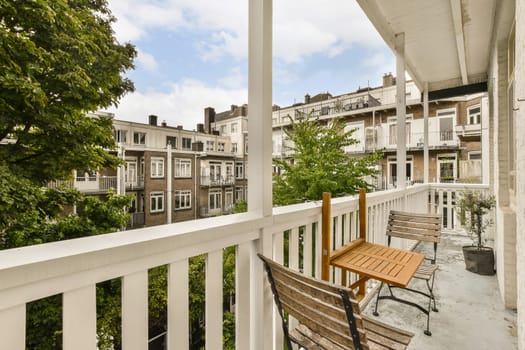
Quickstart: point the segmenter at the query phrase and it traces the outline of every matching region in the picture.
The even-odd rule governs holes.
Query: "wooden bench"
[[[350,289],[306,276],[283,266],[259,254],[259,258],[263,261],[272,290],[276,306],[281,317],[283,330],[288,349],[292,349],[291,342],[295,343],[306,349],[344,350],[349,349],[375,349],[379,350],[394,349],[406,349],[414,334],[371,319],[361,314],[359,305]],[[298,325],[294,329],[289,329],[286,315],[291,316],[297,320]]]
[[[419,309],[427,315],[427,326],[424,332],[427,335],[431,335],[429,324],[431,310],[437,312],[435,297],[433,291],[435,272],[439,269],[436,264],[437,246],[440,241],[442,217],[438,214],[420,213],[415,213],[391,210],[386,231],[389,247],[393,236],[394,237],[433,243],[433,256],[424,258],[431,263],[424,263],[419,266],[414,275],[413,278],[425,280],[428,292],[424,292],[416,289],[406,287],[403,289],[414,292],[429,298],[428,307],[424,307],[411,301],[394,296],[392,289],[400,286],[398,286],[387,283],[389,289],[390,295],[381,295],[381,289],[384,283],[382,282],[377,295],[374,313],[375,317],[379,315],[377,311],[378,305],[380,299],[390,299],[414,306]]]

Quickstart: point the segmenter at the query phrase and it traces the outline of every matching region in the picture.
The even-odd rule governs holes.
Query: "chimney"
[[[237,107],[237,105],[231,105],[231,112],[234,112]]]
[[[197,126],[197,132],[199,133],[203,133],[205,132],[204,128],[204,124],[200,123],[198,123]]]
[[[167,127],[167,123],[164,119],[164,121],[162,121],[161,126],[163,127]]]
[[[395,85],[395,79],[390,71],[388,74],[384,74],[383,79],[383,87],[387,87]]]
[[[311,96],[308,94],[307,93],[304,97],[304,102],[305,104],[309,104],[310,102]]]
[[[241,106],[241,115],[243,116],[247,116],[248,110],[248,106],[249,105],[245,104]]]
[[[178,125],[177,124],[176,129],[181,130],[183,130],[183,126],[182,125]]]
[[[153,126],[157,126],[157,122],[158,118],[156,115],[149,115],[149,125]]]
[[[209,134],[211,131],[211,123],[215,122],[215,112],[214,108],[210,107],[206,107],[208,108],[205,108],[205,115],[204,132]]]

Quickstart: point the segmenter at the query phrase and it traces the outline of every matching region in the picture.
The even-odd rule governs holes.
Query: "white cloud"
[[[157,29],[171,30],[186,29],[210,34],[210,39],[201,43],[203,60],[214,60],[225,56],[240,59],[247,57],[248,31],[248,0],[224,0],[220,1],[200,0],[167,0],[163,1],[147,0],[109,0],[110,7],[119,20],[115,26],[116,35],[121,41],[142,39],[151,31]],[[308,55],[321,54],[332,57],[342,52],[355,44],[361,44],[367,46],[380,46],[383,42],[355,1],[326,0],[321,4],[314,0],[288,0],[275,2],[273,18],[274,26],[274,56],[287,62],[298,62]]]
[[[137,55],[136,62],[140,65],[147,71],[152,71],[150,72],[156,71],[158,67],[158,63],[153,55],[144,51],[137,49]]]
[[[126,95],[121,101],[118,109],[110,109],[109,111],[115,113],[117,119],[147,123],[147,115],[154,114],[159,117],[159,121],[166,121],[169,126],[183,125],[185,129],[192,130],[196,128],[196,123],[204,123],[204,107],[214,107],[217,112],[219,112],[229,109],[232,103],[238,104],[247,103],[247,89],[239,87],[217,86],[211,86],[201,81],[190,79],[186,79],[171,84],[167,92],[163,92],[156,90],[152,90],[144,92],[136,92]]]

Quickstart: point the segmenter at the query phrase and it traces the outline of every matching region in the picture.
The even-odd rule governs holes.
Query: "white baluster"
[[[139,350],[148,348],[148,271],[146,270],[124,276],[122,279],[122,344],[124,349],[129,350]]]
[[[24,304],[0,311],[0,342],[5,349],[16,350],[21,350],[25,349],[26,311],[26,305]]]
[[[96,291],[95,284],[75,290],[63,293],[63,350],[95,350],[97,346],[96,311]]]
[[[206,349],[222,349],[223,304],[223,272],[222,265],[223,249],[206,254],[207,255],[206,266],[206,277],[205,298],[206,304],[205,308],[206,320],[205,338]]]
[[[167,350],[185,350],[189,349],[189,278],[188,273],[189,267],[188,258],[180,261],[169,264],[168,271],[168,317]]]

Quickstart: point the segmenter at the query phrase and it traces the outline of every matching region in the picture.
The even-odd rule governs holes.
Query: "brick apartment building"
[[[324,123],[336,118],[342,118],[347,129],[356,129],[353,135],[359,142],[346,148],[347,153],[357,157],[378,149],[384,150],[384,157],[378,166],[381,174],[375,186],[381,189],[394,187],[397,181],[396,142],[397,135],[395,93],[395,78],[390,74],[385,74],[381,87],[360,89],[355,92],[337,96],[325,92],[312,97],[307,94],[303,103],[297,103],[288,107],[274,106],[272,115],[273,135],[273,157],[290,157],[284,131],[290,124],[290,117],[296,119],[302,114],[318,117]],[[488,98],[483,93],[445,100],[431,101],[429,108],[429,134],[428,138],[429,160],[429,182],[488,182],[488,152],[483,152],[483,147],[488,147],[487,125],[488,121]],[[413,82],[407,82],[406,91],[407,179],[408,183],[423,182],[424,121],[421,94]]]

